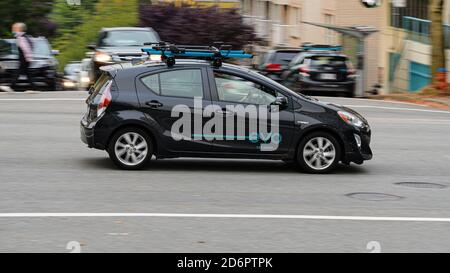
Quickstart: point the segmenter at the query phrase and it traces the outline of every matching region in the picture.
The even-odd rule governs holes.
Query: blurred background
[[[12,23],[19,21],[25,22],[28,27],[28,34],[37,37],[45,37],[52,49],[57,62],[57,73],[66,75],[66,85],[55,83],[52,89],[69,88],[86,89],[92,82],[92,72],[86,71],[96,69],[92,62],[95,57],[99,34],[103,28],[120,27],[151,27],[161,40],[181,44],[208,44],[218,41],[251,51],[256,56],[249,65],[264,72],[270,55],[285,49],[300,49],[306,44],[341,45],[341,50],[353,67],[363,72],[357,74],[362,80],[357,83],[355,94],[361,96],[366,93],[377,94],[414,93],[424,91],[443,93],[435,88],[434,71],[440,71],[440,81],[447,83],[450,79],[444,68],[450,65],[449,51],[450,47],[450,1],[420,0],[385,0],[376,8],[368,8],[358,0],[200,0],[174,1],[119,0],[2,0],[0,4],[0,37],[4,39],[13,37],[10,31]],[[442,2],[440,7],[441,39],[440,48],[433,44],[433,32],[431,28],[432,14],[431,10],[437,2]],[[279,58],[281,69],[285,70],[296,54],[286,54]],[[441,62],[434,66],[433,56]],[[448,85],[441,88],[447,90]]]

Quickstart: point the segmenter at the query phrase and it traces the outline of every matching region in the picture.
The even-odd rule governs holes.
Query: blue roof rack
[[[175,58],[204,58],[212,61],[212,65],[216,67],[221,67],[223,59],[232,58],[253,58],[253,55],[247,53],[243,50],[232,50],[230,45],[224,45],[223,43],[217,42],[210,46],[177,45],[164,42],[157,43],[145,43],[152,47],[148,48],[144,48],[141,50],[149,55],[161,55],[163,61],[170,67],[175,65]]]
[[[342,51],[343,47],[339,45],[324,45],[308,43],[304,43],[302,46],[302,49],[306,51]]]

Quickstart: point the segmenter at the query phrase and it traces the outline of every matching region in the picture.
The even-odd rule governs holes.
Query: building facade
[[[430,70],[431,56],[431,50],[429,34],[430,30],[429,12],[428,8],[429,0],[404,0],[405,7],[397,7],[392,3],[385,1],[381,8],[383,12],[383,23],[380,34],[380,56],[379,67],[383,75],[383,92],[387,93],[398,92],[415,92],[419,91],[431,83],[432,75]],[[447,68],[450,68],[450,1],[446,0],[444,8],[444,29],[446,37],[447,59]],[[450,82],[450,75],[448,79]]]
[[[267,48],[278,46],[290,46],[297,47],[306,42],[310,42],[318,44],[342,44],[342,36],[332,30],[311,25],[305,24],[305,22],[351,27],[354,26],[370,26],[379,29],[382,25],[382,16],[381,9],[369,9],[364,7],[359,0],[241,0],[241,11],[247,23],[254,26],[257,34],[262,39],[267,41]],[[366,44],[366,62],[368,62],[366,74],[367,79],[365,88],[368,90],[374,85],[380,82],[380,78],[377,64],[379,56],[379,40],[380,36],[377,32],[369,37]]]
[[[379,32],[370,36],[366,43],[367,80],[365,89],[370,91],[375,84],[380,84],[382,93],[399,92],[416,92],[430,83],[431,79],[430,62],[431,48],[429,38],[428,4],[429,0],[383,0],[381,7],[369,9],[363,6],[360,0],[241,0],[241,11],[248,23],[254,26],[258,36],[267,42],[267,48],[278,46],[298,46],[305,42],[310,42],[322,44],[340,44],[344,43],[342,36],[331,30],[306,24],[304,22],[316,23],[350,27],[355,26],[369,26],[377,28]],[[445,0],[445,25],[447,49],[450,49],[450,0]],[[450,67],[450,51],[448,51],[448,63],[447,67]],[[407,5],[399,8],[397,4]]]

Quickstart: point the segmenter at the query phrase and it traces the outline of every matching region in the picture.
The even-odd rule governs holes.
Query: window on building
[[[391,2],[391,26],[399,28],[403,28],[403,17],[408,16],[417,18],[422,19],[429,19],[428,10],[429,0],[406,0],[406,7],[395,7]]]

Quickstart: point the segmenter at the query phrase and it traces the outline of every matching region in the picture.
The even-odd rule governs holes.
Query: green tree
[[[99,0],[82,0],[80,5],[69,5],[66,0],[55,0],[51,14],[49,16],[50,20],[56,24],[58,28],[57,36],[60,36],[74,31],[74,28],[83,23],[95,10],[95,5]]]
[[[54,29],[54,27],[47,19],[47,15],[52,9],[53,0],[0,0],[0,36],[10,36],[11,25],[15,22],[23,22],[27,24],[29,33],[33,35],[48,35],[49,29],[51,33]]]
[[[98,0],[96,4],[93,7],[93,11],[87,15],[81,23],[73,27],[73,30],[65,33],[53,41],[53,47],[60,50],[61,54],[58,56],[61,70],[69,61],[81,60],[85,55],[87,45],[96,41],[99,31],[105,27],[118,27],[135,26],[138,21],[138,6],[139,0]]]

